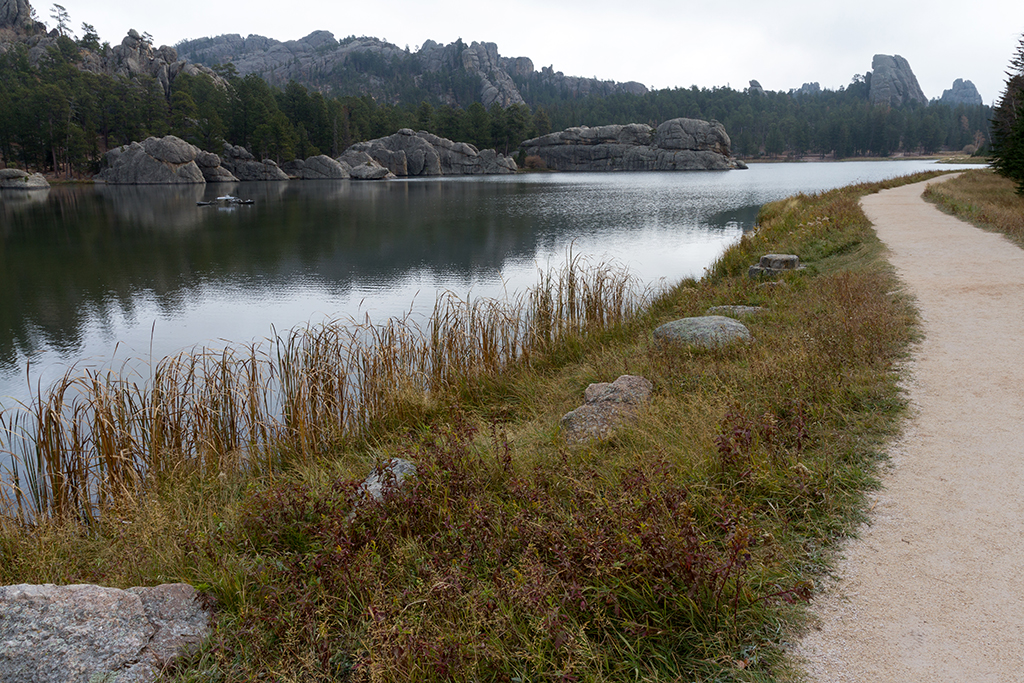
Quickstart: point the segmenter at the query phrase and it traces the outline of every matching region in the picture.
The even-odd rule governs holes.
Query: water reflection
[[[5,396],[24,397],[25,361],[32,360],[34,382],[62,374],[62,365],[87,357],[109,361],[119,343],[123,353],[160,356],[220,339],[243,343],[306,321],[372,313],[375,319],[404,313],[415,299],[429,308],[438,289],[452,289],[463,294],[501,296],[506,289],[520,290],[536,281],[537,266],[560,265],[570,244],[575,252],[620,261],[645,280],[696,275],[745,229],[752,226],[761,203],[793,194],[907,173],[923,167],[909,162],[758,167],[742,173],[555,174],[493,178],[431,179],[374,183],[350,181],[275,182],[163,187],[54,186],[51,190],[0,195],[0,292],[0,405],[11,405]],[[252,206],[196,206],[225,193],[256,201]]]

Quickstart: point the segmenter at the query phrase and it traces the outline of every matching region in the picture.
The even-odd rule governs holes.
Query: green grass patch
[[[337,331],[292,339],[285,347],[293,389],[290,429],[269,424],[252,402],[220,399],[220,412],[192,422],[213,435],[231,406],[245,427],[234,439],[202,437],[204,457],[178,457],[124,482],[86,516],[54,506],[4,518],[0,535],[0,583],[91,582],[123,586],[185,580],[208,593],[217,605],[217,629],[201,651],[170,675],[177,681],[623,681],[770,681],[786,672],[780,643],[830,562],[829,546],[863,517],[863,494],[874,486],[883,444],[897,431],[905,406],[896,381],[915,330],[915,312],[881,255],[882,248],[857,204],[862,195],[930,175],[791,198],[763,207],[757,229],[727,251],[702,280],[686,280],[639,308],[605,269],[543,285],[522,310],[470,308],[467,316],[442,306],[425,348],[386,336],[398,358],[363,358],[384,390],[349,428],[330,339]],[[558,419],[581,403],[586,385],[628,374],[645,375],[656,387],[638,421],[605,441],[569,448],[558,436]],[[713,351],[663,348],[651,339],[654,326],[722,304],[760,305],[766,312],[745,321],[757,342]],[[374,465],[395,456],[413,460],[420,475],[378,503],[357,505],[357,484]],[[807,267],[770,285],[747,278],[746,267],[771,252],[798,254]],[[257,456],[236,455],[260,427],[276,435]],[[234,386],[220,363],[221,386]]]

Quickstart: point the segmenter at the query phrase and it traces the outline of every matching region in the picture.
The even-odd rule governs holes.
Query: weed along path
[[[816,600],[811,631],[795,649],[813,681],[937,682],[1024,681],[1024,322],[1024,252],[999,235],[983,231],[937,210],[921,198],[925,182],[867,196],[861,201],[903,282],[916,298],[922,317],[923,341],[914,349],[907,388],[914,412],[903,434],[891,447],[892,464],[883,478],[884,488],[874,496],[870,523],[845,549],[837,584]]]

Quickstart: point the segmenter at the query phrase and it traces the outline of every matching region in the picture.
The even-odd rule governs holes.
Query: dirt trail
[[[892,446],[892,466],[884,476],[884,489],[874,497],[872,522],[845,550],[838,583],[812,605],[818,616],[814,627],[795,649],[814,682],[1024,682],[1024,251],[1002,238],[942,213],[920,198],[925,182],[869,195],[862,202],[903,282],[917,299],[923,320],[924,341],[915,349],[908,389],[915,413],[903,436]]]

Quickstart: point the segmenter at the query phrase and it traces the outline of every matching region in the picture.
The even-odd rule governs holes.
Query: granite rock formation
[[[301,173],[299,177],[306,180],[317,179],[348,179],[350,176],[350,167],[326,155],[315,155],[303,161]]]
[[[50,187],[49,183],[43,175],[39,173],[29,173],[19,169],[0,169],[0,190],[29,190],[46,189]]]
[[[965,105],[983,105],[983,99],[976,87],[970,80],[965,80],[957,78],[953,83],[951,89],[944,90],[942,96],[938,99],[941,103],[953,106],[962,104]]]
[[[32,25],[31,12],[31,7],[28,0],[0,0],[0,29],[12,29],[16,31],[28,29]]]
[[[369,141],[354,144],[347,151],[363,152],[398,177],[465,175],[491,175],[515,173],[518,167],[513,159],[491,150],[479,150],[471,144],[452,141],[423,131],[415,132],[410,129],[401,129],[395,134]]]
[[[209,614],[198,604],[195,590],[186,584],[168,584],[151,588],[114,589],[91,585],[23,585],[0,587],[0,679],[6,683],[91,683],[98,681],[124,683],[150,683],[179,656],[197,647],[209,632]]]
[[[136,142],[110,150],[105,156],[101,172],[95,176],[95,180],[112,184],[179,184],[206,183],[204,174],[196,162],[202,150],[174,136],[170,135],[161,138],[150,137],[142,143]]]
[[[350,148],[336,160],[341,164],[348,167],[351,179],[361,180],[378,180],[396,177],[389,169],[381,164],[365,151]]]
[[[798,97],[819,95],[822,91],[819,82],[811,82],[809,83],[804,83],[799,89],[791,90],[791,94]]]
[[[174,48],[166,46],[155,48],[140,32],[131,29],[121,43],[107,50],[97,53],[85,48],[79,50],[78,68],[88,72],[134,79],[140,77],[154,77],[160,84],[166,97],[170,98],[173,80],[180,74],[198,75],[205,74],[221,86],[226,88],[227,83],[210,68],[181,59]],[[59,36],[55,29],[47,33],[43,24],[31,21],[31,6],[28,0],[0,0],[0,29],[8,29],[8,36],[0,36],[0,52],[4,50],[5,43],[23,43],[27,49],[29,64],[38,67],[50,48],[56,46]]]
[[[208,66],[231,63],[242,77],[254,72],[273,85],[284,86],[292,79],[312,89],[339,88],[339,76],[344,76],[346,94],[368,94],[381,101],[397,103],[398,97],[374,66],[400,63],[403,69],[413,69],[414,80],[420,83],[425,75],[445,71],[472,76],[477,82],[476,97],[487,108],[496,103],[504,107],[525,102],[517,82],[554,87],[572,96],[605,95],[620,93],[645,94],[648,88],[637,82],[619,83],[594,79],[568,77],[548,66],[537,71],[529,57],[501,57],[496,44],[475,42],[468,45],[459,40],[444,46],[428,39],[415,53],[373,37],[350,37],[339,42],[329,31],[316,31],[301,39],[283,42],[256,35],[245,37],[233,34],[187,41],[178,44],[178,52],[191,60]],[[460,101],[456,93],[446,88],[434,93],[448,105],[466,107],[472,102]]]
[[[233,146],[228,143],[224,143],[224,150],[221,156],[222,160],[222,166],[234,175],[239,181],[283,181],[289,179],[288,175],[278,167],[277,163],[268,159],[259,161],[243,146]]]
[[[927,100],[907,60],[901,56],[897,55],[893,56],[876,54],[873,59],[870,78],[869,101],[875,105],[885,105],[898,106],[914,101],[927,104]]]
[[[539,156],[548,168],[561,171],[656,171],[679,170],[725,170],[745,168],[743,163],[731,158],[730,139],[721,123],[682,118],[665,121],[655,129],[645,124],[611,125],[592,128],[584,127],[573,128],[525,141],[521,146],[527,156]]]
[[[750,80],[748,92],[751,94],[761,95],[765,95],[765,91],[761,85],[757,80]]]

